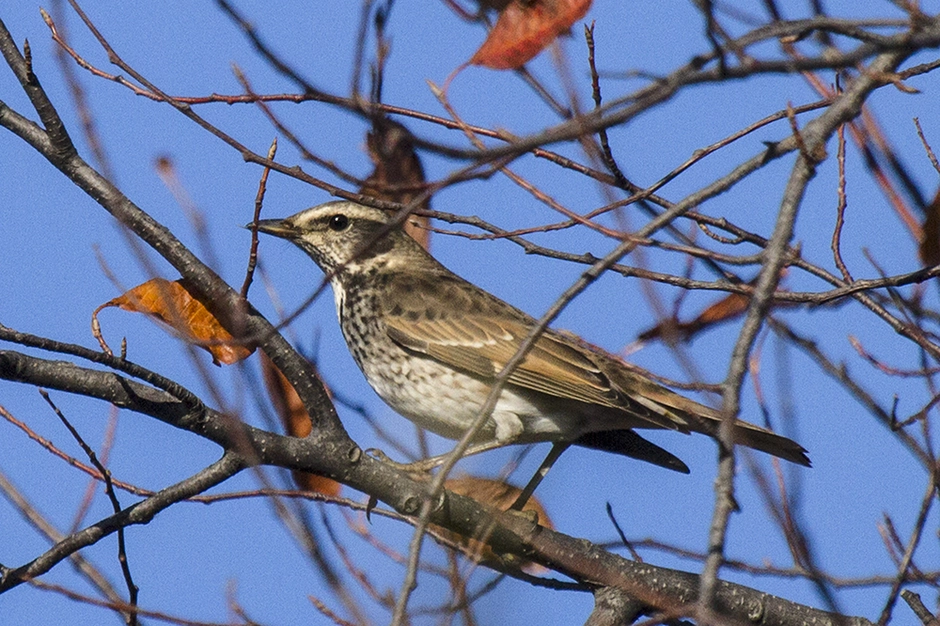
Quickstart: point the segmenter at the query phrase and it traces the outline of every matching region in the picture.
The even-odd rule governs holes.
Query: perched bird
[[[451,439],[462,437],[487,399],[495,378],[536,323],[534,318],[452,273],[399,228],[389,228],[391,214],[345,200],[312,207],[282,220],[259,220],[258,231],[287,239],[305,251],[330,278],[341,328],[350,352],[375,391],[394,410],[424,428]],[[546,329],[522,363],[511,373],[487,422],[475,440],[491,447],[512,443],[563,442],[625,455],[685,473],[690,471],[681,460],[635,433],[633,429],[661,429],[717,435],[721,413],[673,392],[628,367],[623,361],[566,333]],[[734,432],[735,442],[801,465],[811,465],[805,451],[798,443],[755,425],[737,420]]]

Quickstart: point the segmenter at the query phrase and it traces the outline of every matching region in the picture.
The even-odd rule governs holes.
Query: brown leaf
[[[210,352],[215,364],[231,364],[246,358],[254,351],[254,346],[249,347],[235,341],[233,337],[201,303],[190,295],[182,280],[172,281],[156,278],[139,285],[97,308],[93,313],[93,326],[97,325],[97,315],[102,309],[116,306],[124,310],[148,314],[171,327],[185,340]]]
[[[445,482],[445,487],[455,493],[469,497],[488,507],[507,512],[522,491],[518,488],[497,480],[468,476],[450,479]],[[447,541],[462,546],[464,551],[469,557],[479,561],[497,561],[501,560],[488,546],[477,538],[468,538],[446,530],[433,524],[432,529]],[[539,524],[547,528],[554,527],[543,506],[536,498],[531,497],[525,505],[523,511],[535,515]],[[545,569],[538,565],[528,562],[522,562],[517,566],[531,573],[542,573]]]
[[[560,35],[567,32],[574,23],[585,15],[591,4],[591,0],[514,0],[501,11],[496,23],[481,46],[468,63],[496,69],[515,69],[529,61]]]
[[[298,395],[288,380],[265,354],[261,352],[261,367],[264,381],[273,405],[281,420],[286,432],[292,436],[302,438],[308,436],[312,430],[312,422]],[[341,484],[329,478],[301,471],[292,471],[293,479],[300,489],[321,493],[328,496],[339,496]]]
[[[940,191],[939,189],[931,203],[926,208],[926,216],[923,224],[922,233],[922,238],[919,248],[919,253],[921,260],[925,266],[930,267],[940,264]]]
[[[408,204],[424,191],[426,179],[420,159],[414,149],[413,138],[410,132],[404,125],[384,117],[374,118],[372,131],[367,134],[367,145],[370,157],[374,165],[374,170],[364,182],[359,193],[402,204]],[[424,247],[429,248],[428,218],[411,214],[403,229]],[[430,204],[426,198],[417,208],[423,210],[430,210]]]
[[[732,293],[705,308],[692,320],[684,322],[674,319],[666,320],[643,332],[638,335],[639,340],[646,341],[663,337],[675,337],[686,342],[699,332],[719,323],[731,320],[741,315],[747,308],[749,301],[749,297],[741,294]]]
[[[732,293],[705,308],[693,321],[692,324],[703,326],[713,325],[724,321],[728,321],[742,314],[747,308],[750,298],[742,294]]]
[[[508,4],[515,0],[478,0],[481,15],[484,11],[489,10],[502,11]]]

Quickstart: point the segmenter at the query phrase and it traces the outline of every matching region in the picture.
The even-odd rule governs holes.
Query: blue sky
[[[887,430],[800,353],[766,333],[759,343],[760,380],[774,424],[809,448],[814,469],[784,468],[791,489],[801,492],[801,511],[820,565],[843,578],[894,573],[877,527],[888,513],[906,541],[927,482],[922,469]],[[142,264],[110,216],[9,132],[0,133],[0,324],[95,348],[88,324],[94,308],[150,277],[150,266],[169,279],[173,271],[153,253]],[[143,607],[199,620],[223,622],[232,617],[228,594],[261,624],[321,623],[307,596],[314,595],[342,613],[267,502],[257,499],[174,506],[146,526],[128,530],[129,556]],[[155,159],[169,156],[185,189],[204,216],[220,274],[240,285],[249,246],[248,223],[260,170],[173,110],[82,72],[78,73],[123,193],[197,250],[203,251],[185,213],[156,173]],[[684,476],[592,451],[569,450],[538,492],[558,529],[597,541],[616,540],[604,506],[609,503],[629,538],[653,537],[696,551],[704,550],[713,501],[715,445],[704,437],[658,434],[651,437],[687,461],[693,474]],[[123,58],[165,91],[178,96],[241,92],[230,66],[237,63],[261,94],[296,90],[258,58],[232,23],[210,4],[89,2],[84,8]],[[611,133],[611,144],[626,174],[648,186],[700,149],[785,106],[818,99],[798,77],[765,76],[719,87],[696,87]],[[385,102],[444,116],[426,81],[440,84],[482,42],[482,29],[461,21],[441,3],[396,3],[389,24],[392,48],[385,83]],[[596,20],[597,61],[601,69],[638,68],[661,75],[709,48],[692,3],[598,1],[585,20]],[[359,3],[243,2],[238,5],[274,48],[320,88],[345,92],[349,84]],[[848,335],[899,369],[920,367],[919,353],[857,304],[809,311],[803,308],[779,313],[858,377],[886,409],[898,394],[898,415],[907,416],[930,399],[922,383],[883,375],[856,356]],[[431,249],[450,269],[536,316],[541,315],[584,268],[525,254],[513,244],[434,236]],[[264,424],[251,394],[257,364],[216,369],[145,318],[112,309],[100,315],[105,335],[114,346],[127,336],[131,358],[209,397],[200,369],[210,368],[228,407],[256,425]],[[918,269],[916,246],[850,146],[847,159],[849,206],[843,240],[844,256],[857,277],[878,277],[866,253],[890,274]],[[215,446],[142,416],[121,414],[110,466],[116,477],[154,490],[182,479],[218,458]],[[556,324],[614,352],[623,351],[657,319],[638,280],[606,276],[568,307]],[[67,529],[84,493],[85,478],[4,422],[0,424],[0,468],[60,529]],[[524,135],[558,121],[514,74],[468,68],[451,83],[449,100],[468,122]],[[318,356],[327,383],[364,404],[372,415],[409,443],[415,430],[373,395],[344,348],[329,295],[322,297],[286,331],[291,341]],[[933,195],[938,179],[917,138],[912,119],[918,116],[929,140],[940,146],[937,76],[931,73],[909,81],[920,95],[884,88],[871,99],[873,109],[923,193]],[[508,228],[552,222],[558,217],[503,176],[447,188],[432,200],[435,209],[480,217]],[[314,151],[362,177],[369,173],[362,120],[328,106],[280,104],[278,112]],[[588,594],[553,592],[507,580],[477,604],[479,623],[579,623],[592,608]],[[256,280],[251,301],[273,319],[272,292],[288,311],[304,301],[322,278],[312,261],[285,242],[268,239],[261,244],[262,279]],[[36,4],[21,1],[0,9],[0,16],[18,41],[30,40],[36,73],[60,110],[83,154],[90,154]],[[732,518],[728,555],[756,564],[790,565],[785,541],[765,510],[760,494],[742,468],[737,492],[742,511]],[[781,159],[702,208],[764,234],[770,233],[792,159]],[[803,204],[795,238],[808,260],[833,269],[829,247],[836,206],[835,159],[822,163]],[[0,610],[12,623],[107,623],[111,614],[24,585],[0,598]],[[702,161],[660,193],[675,201],[790,133],[785,121],[765,128]],[[523,158],[512,167],[564,205],[583,213],[606,202],[604,191],[541,161]],[[1,382],[0,405],[75,457],[82,454],[33,388]],[[254,106],[211,104],[197,111],[256,151],[264,153],[276,133]],[[403,569],[351,532],[337,506],[321,507],[360,567],[365,567],[380,589],[398,592]],[[0,564],[19,566],[48,547],[5,500],[0,500]],[[682,348],[708,383],[723,379],[739,323],[711,330]],[[283,176],[270,177],[265,216],[281,217],[330,199],[325,193]],[[89,442],[101,442],[111,410],[103,404],[53,392],[52,396]],[[726,578],[814,606],[823,606],[811,583],[727,572]],[[571,82],[583,107],[591,106],[581,26],[572,37],[563,41]],[[632,353],[630,359],[666,377],[687,379],[674,351],[654,342]],[[838,593],[844,611],[876,619],[887,594],[884,586]],[[539,243],[573,252],[607,253],[610,240],[565,232],[532,237]],[[75,48],[108,72],[107,58],[70,12],[67,24]],[[411,528],[379,517],[368,527],[381,541],[405,551]],[[464,463],[464,471],[495,476],[515,451],[497,451]],[[114,537],[83,552],[118,581]],[[381,444],[359,415],[340,407],[345,426],[364,448]],[[916,563],[930,571],[940,559],[933,512]],[[22,112],[28,104],[8,70],[0,70],[0,99]],[[529,66],[559,96],[565,86],[546,52]],[[419,136],[466,148],[462,134],[406,120]],[[447,589],[424,575],[413,606],[433,604]],[[91,592],[64,563],[42,580]],[[461,163],[422,154],[429,179],[441,178]],[[894,16],[897,11],[873,0],[831,10]],[[695,572],[699,564],[647,550],[648,562]],[[641,86],[639,79],[605,79],[609,100]],[[716,299],[714,293],[689,293],[681,311],[686,317]],[[682,261],[651,252],[643,262],[681,275]],[[744,389],[743,417],[761,421],[751,378]],[[217,491],[255,490],[259,478],[247,471]],[[790,289],[824,290],[822,283],[797,273],[786,280]],[[108,502],[98,493],[85,524],[109,514]],[[299,164],[296,151],[282,140],[278,160]],[[388,617],[362,594],[363,605],[378,624]],[[655,292],[670,306],[679,292],[655,285]],[[906,607],[898,607],[894,623],[916,623]],[[584,161],[578,145],[561,145],[557,151]],[[541,448],[525,460],[517,482],[543,453]],[[478,570],[471,585],[479,588],[492,574]],[[446,451],[450,442],[431,437],[433,450]],[[336,183],[328,174],[304,162],[305,170]],[[443,564],[441,551],[429,546],[427,558]],[[643,224],[641,213],[624,216],[633,228]],[[936,291],[928,284],[925,301],[936,307]],[[743,3],[741,9],[760,15],[760,3]],[[320,506],[307,506],[319,525]],[[803,17],[803,3],[787,11]],[[936,58],[924,53],[908,65]]]

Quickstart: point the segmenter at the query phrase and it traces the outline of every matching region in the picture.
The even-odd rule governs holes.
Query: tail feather
[[[811,462],[805,449],[795,441],[764,428],[738,419],[735,423],[734,434],[735,444],[751,448],[806,467],[811,467]],[[691,423],[692,430],[717,438],[722,418],[719,413],[703,406],[707,410],[694,413],[686,413]]]
[[[755,449],[803,466],[811,467],[811,462],[805,449],[795,441],[746,422],[738,421],[735,426],[735,443]]]
[[[645,439],[632,430],[616,430],[586,433],[573,442],[574,445],[619,454],[647,462],[675,471],[686,474],[690,473],[688,466],[673,454]]]
[[[635,422],[631,426],[643,428],[668,428],[685,432],[694,431],[716,437],[722,420],[721,413],[672,391],[654,382],[638,368],[610,357],[605,363],[604,373],[609,376],[615,387],[621,391],[632,404],[619,409],[641,419],[640,425]],[[792,440],[750,423],[738,420],[735,425],[735,443],[758,450],[800,465],[810,467],[811,463],[804,448]]]

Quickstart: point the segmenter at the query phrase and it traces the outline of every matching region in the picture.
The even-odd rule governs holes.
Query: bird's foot
[[[382,450],[375,448],[368,448],[366,453],[378,460],[400,471],[412,474],[426,474],[443,463],[446,459],[446,455],[441,455],[427,458],[422,460],[406,463],[397,462],[388,457]]]
[[[368,448],[365,452],[370,456],[384,463],[389,465],[398,470],[411,473],[427,472],[432,466],[427,468],[422,466],[423,461],[408,463],[401,463],[393,460],[385,453],[381,449],[375,448]]]
[[[421,460],[408,463],[401,463],[391,460],[385,453],[378,449],[374,448],[366,449],[367,454],[401,471],[409,473],[426,473],[435,468],[445,463],[450,456],[450,453],[443,454],[430,457]],[[489,441],[470,446],[463,454],[462,458],[467,457],[503,446],[504,444],[497,441]]]

